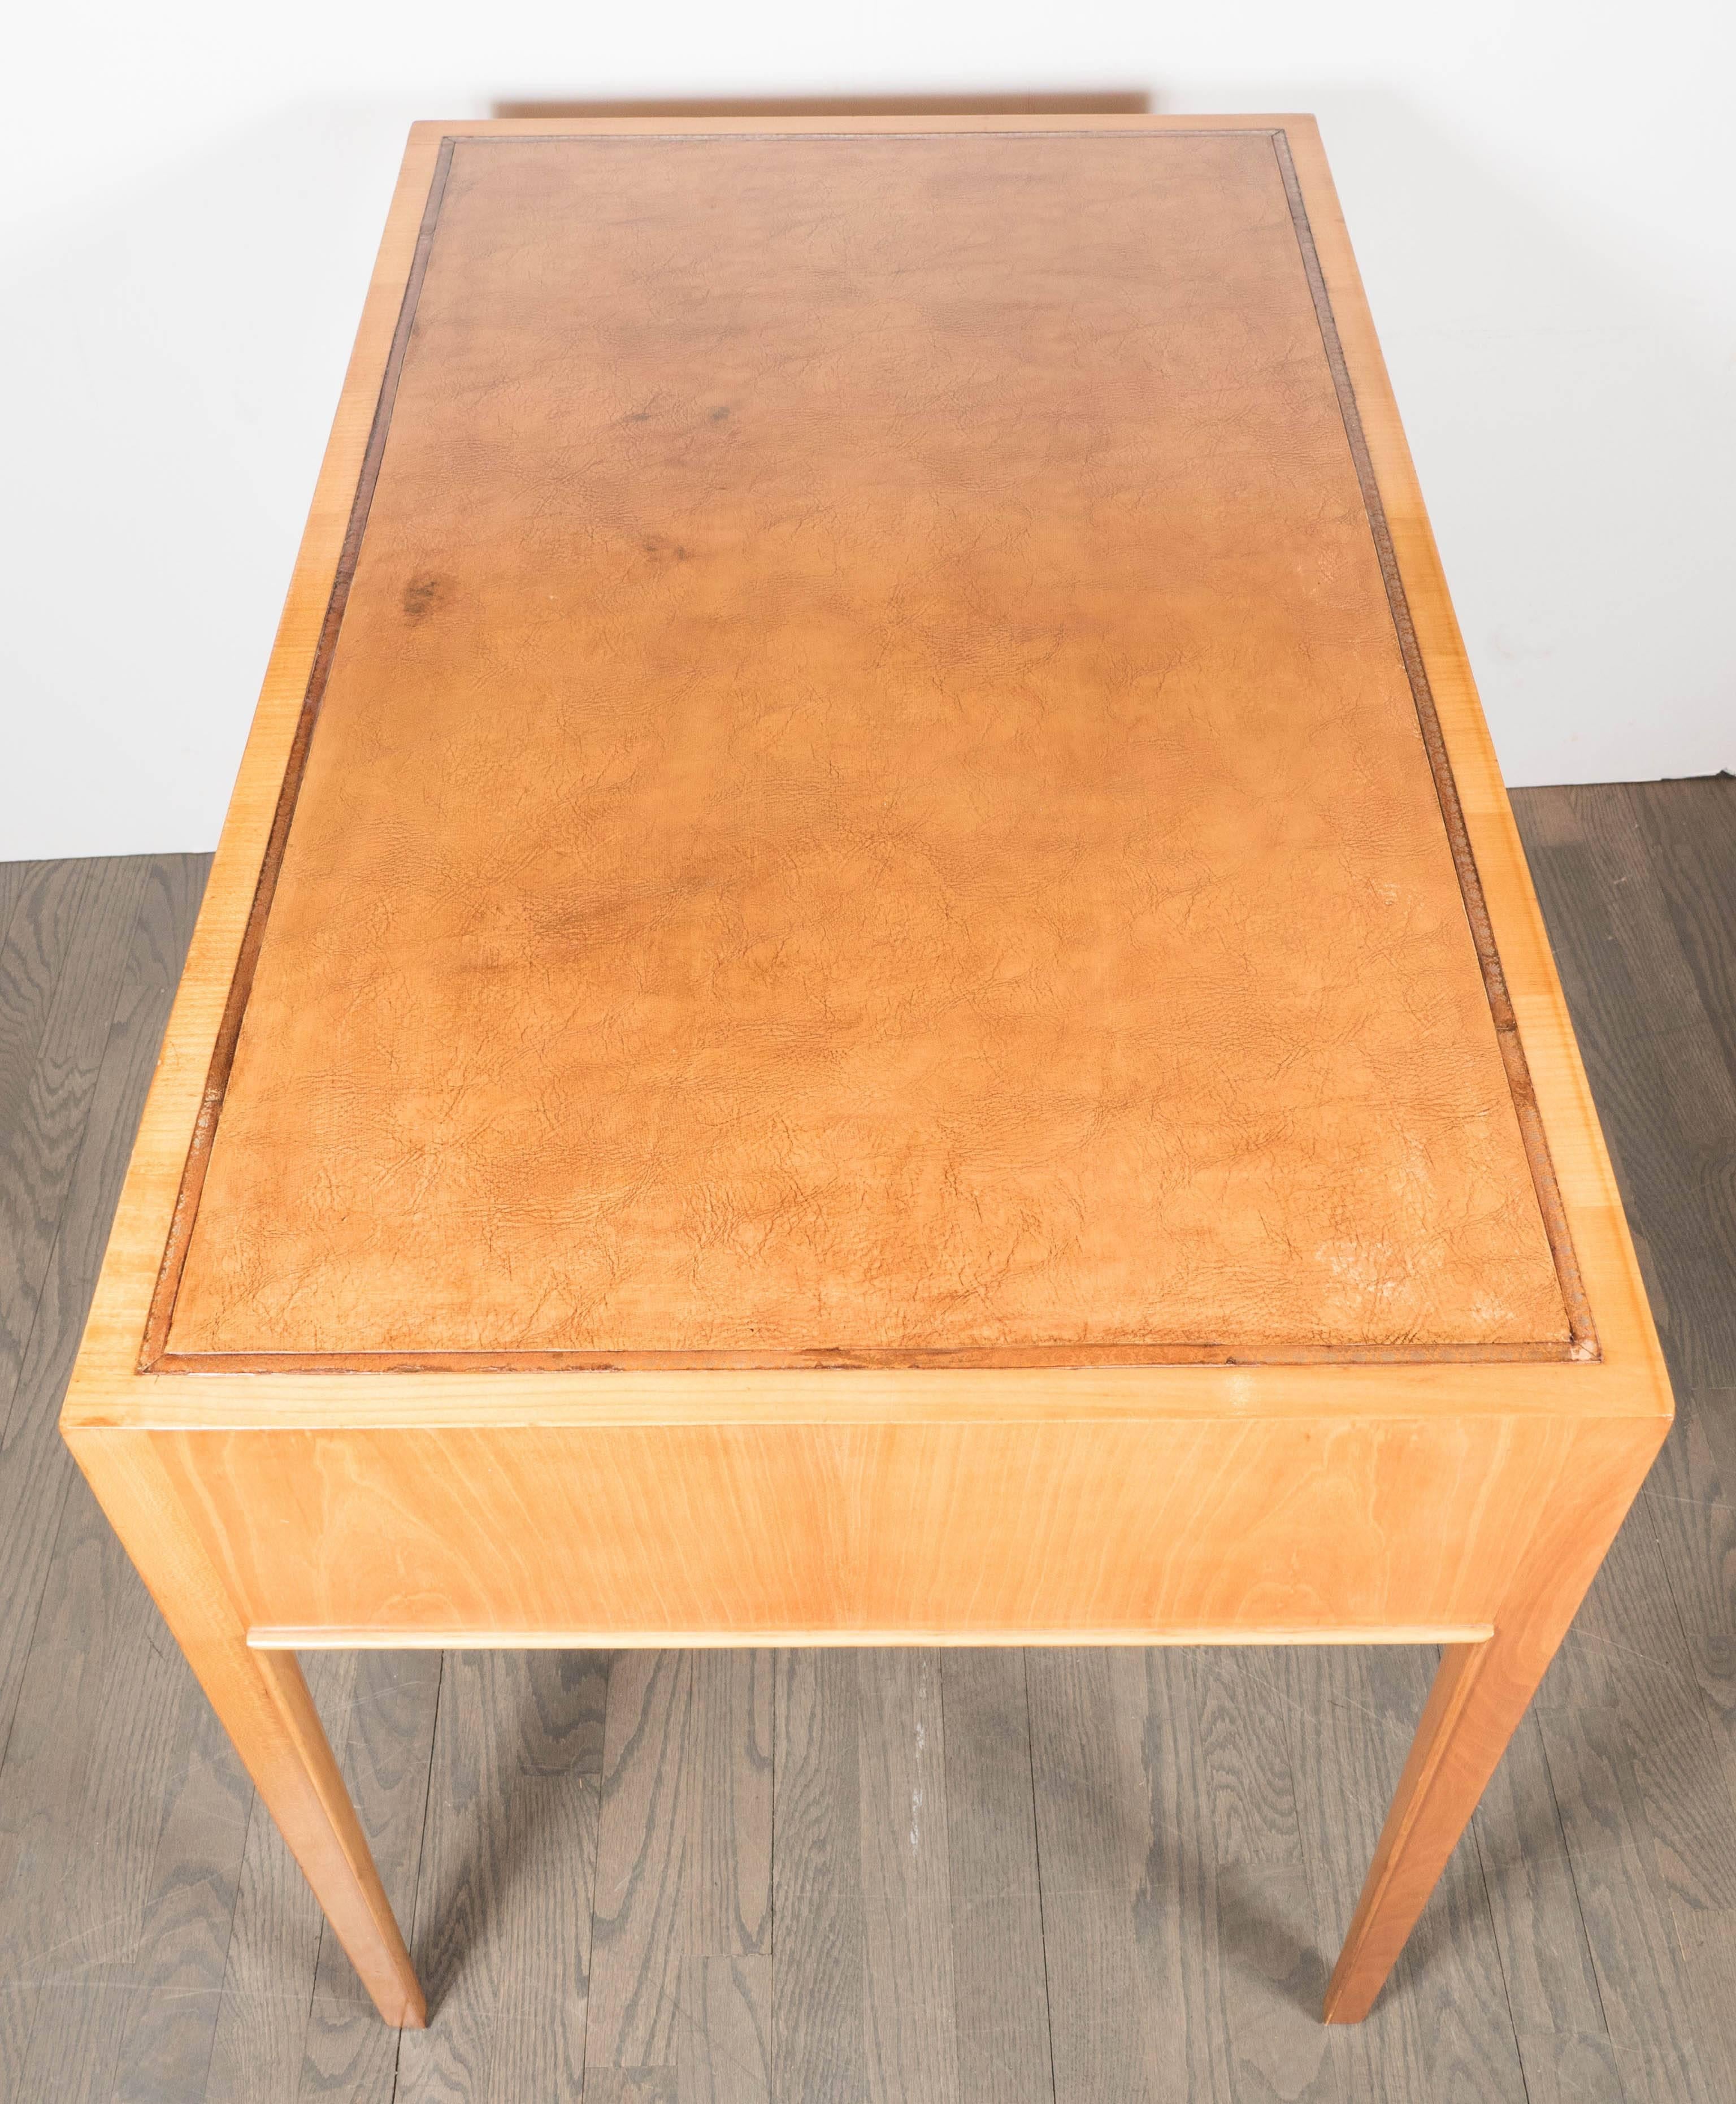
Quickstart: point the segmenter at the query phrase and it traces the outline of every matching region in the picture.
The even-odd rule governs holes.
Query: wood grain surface
[[[1736,1209],[1720,1165],[1735,1147],[1736,782],[1525,793],[1516,799],[1680,1387],[1679,1423],[1413,1938],[1391,1993],[1360,2028],[1321,2029],[1317,1997],[1419,1713],[1432,1660],[1426,1651],[1225,1650],[1178,1654],[1186,1678],[1146,1677],[1127,1705],[1139,1745],[1193,1733],[1194,1795],[1176,1795],[1161,1855],[1142,1840],[1150,1790],[1137,1778],[1096,1799],[1140,1870],[1147,1935],[1172,1908],[1200,1919],[1200,1878],[1213,1884],[1217,1956],[1190,1977],[1185,2025],[1227,2036],[1233,2097],[1672,2104],[1736,2092],[1736,1943],[1723,1897],[1735,1733],[1729,1570],[1736,1487],[1736,1366],[1716,1267],[1736,1268]],[[26,1321],[43,1385],[20,1388],[0,1468],[11,1509],[56,1513],[0,1772],[0,2097],[111,2097],[136,2098],[391,2097],[399,2053],[315,1918],[274,1834],[120,1548],[57,1442],[46,1436],[87,1296],[202,864],[153,865],[122,978],[149,999],[120,1003],[53,1243],[60,1284]],[[966,2093],[1024,2102],[1053,2094],[1048,2027],[1071,2031],[1056,2064],[1102,2066],[1118,2098],[1155,2096],[1142,2065],[1123,2060],[1102,1986],[1051,2012],[1078,1913],[1036,1843],[1036,1803],[1084,1786],[1069,1718],[1039,1715],[1057,1681],[1017,1652],[951,1651],[942,1662],[946,1849],[954,1931],[952,2025]],[[312,1660],[309,1673],[394,1907],[413,1923],[425,1822],[440,1660],[423,1653]],[[687,2021],[673,2069],[592,2070],[590,2098],[757,2097],[751,2054],[710,2066],[710,2043],[743,2032]],[[547,1843],[511,1852],[527,1891],[505,1901],[558,1966],[585,1852],[526,1803]],[[494,1772],[516,1776],[527,1698],[512,1673],[473,1696],[463,1732],[510,1746]],[[603,1741],[595,1664],[561,1665],[598,1691],[546,1712],[578,1717],[580,1782],[595,1778]],[[527,2026],[554,2005],[546,1968],[504,1981],[492,2022]],[[725,1804],[723,1727],[690,1736],[706,1803]],[[801,1878],[801,1827],[780,1822],[781,1881]],[[731,1966],[813,1964],[774,1936],[767,1954]],[[915,1717],[883,1702],[875,1728],[914,1736]],[[444,2094],[485,2097],[487,2077],[459,2073]],[[729,2005],[763,2008],[762,1982],[745,1980]],[[811,2095],[781,2081],[772,2062],[771,2095],[801,2104]],[[179,2011],[173,2026],[146,2020],[157,1998]],[[158,1888],[185,1894],[178,1909],[145,1901]],[[1057,1756],[1031,1771],[1032,1736]],[[514,1781],[491,1815],[509,1825]]]
[[[1491,1628],[1515,1593],[1540,1515],[1577,1516],[1585,1540],[1623,1508],[1652,1450],[1622,1418],[1562,1424],[1492,1415],[1427,1424],[1276,1420],[849,1426],[519,1428],[149,1434],[149,1455],[256,1644],[287,1629],[317,1643],[576,1635],[640,1643],[697,1632],[747,1644],[824,1637],[990,1641],[1342,1638]]]

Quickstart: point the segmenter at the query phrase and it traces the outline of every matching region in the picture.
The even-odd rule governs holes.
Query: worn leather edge
[[[138,1371],[165,1371],[167,1341],[198,1205],[315,726],[335,653],[389,428],[395,396],[431,249],[456,140],[447,139],[438,157],[326,612],[193,1133],[138,1361]]]
[[[1275,1340],[1251,1351],[1207,1343],[1126,1346],[1027,1345],[1006,1348],[915,1350],[844,1346],[768,1352],[523,1351],[176,1353],[169,1346],[173,1319],[198,1206],[312,739],[331,669],[387,440],[401,374],[439,216],[457,134],[440,145],[318,643],[195,1123],[136,1364],[139,1374],[957,1368],[1561,1362],[1599,1357],[1588,1296],[1586,1293],[1448,754],[1286,132],[1280,127],[1249,126],[1244,136],[1266,136],[1272,145],[1340,407],[1570,1332],[1568,1339],[1485,1344],[1315,1346]],[[775,127],[717,136],[735,137],[933,137],[932,132],[779,132]],[[598,135],[550,134],[462,138],[465,145],[595,143]],[[1017,125],[974,136],[1032,136]],[[1224,136],[1230,127],[1202,127],[1198,136]],[[1062,136],[1090,137],[1090,127]]]
[[[1093,1367],[1218,1366],[1445,1363],[1560,1363],[1573,1357],[1570,1344],[1551,1340],[1498,1344],[1446,1342],[1419,1345],[1315,1345],[1275,1340],[1253,1347],[1198,1343],[1081,1345],[1055,1344],[934,1348],[815,1347],[796,1350],[633,1350],[525,1349],[399,1352],[179,1353],[165,1349],[150,1371],[162,1374],[384,1372],[394,1373],[739,1371],[919,1368],[1087,1370]]]
[[[1271,136],[1297,234],[1410,687],[1545,1231],[1549,1241],[1569,1331],[1569,1357],[1596,1357],[1595,1327],[1485,897],[1450,760],[1415,629],[1301,187],[1285,134],[1275,130]]]

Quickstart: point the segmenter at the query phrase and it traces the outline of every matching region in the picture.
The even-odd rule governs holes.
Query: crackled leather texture
[[[454,148],[369,515],[221,1110],[168,1337],[176,1355],[582,1353],[798,1364],[817,1357],[1075,1359],[1564,1344],[1565,1308],[1273,140],[1257,133],[471,141]]]

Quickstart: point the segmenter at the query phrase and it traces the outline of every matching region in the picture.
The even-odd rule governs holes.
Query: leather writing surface
[[[370,501],[176,1290],[167,1345],[176,1358],[483,1355],[765,1362],[1566,1352],[1570,1326],[1476,944],[1278,146],[1257,132],[460,140],[445,164]]]

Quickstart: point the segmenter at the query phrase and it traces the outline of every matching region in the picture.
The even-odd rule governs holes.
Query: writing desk
[[[1618,1197],[1313,124],[1300,117],[491,123],[415,127],[284,617],[64,1414],[65,1433],[385,2017],[421,2022],[423,1999],[294,1657],[314,1646],[1440,1642],[1444,1658],[1326,2000],[1336,2021],[1367,2011],[1647,1469],[1671,1406]]]

